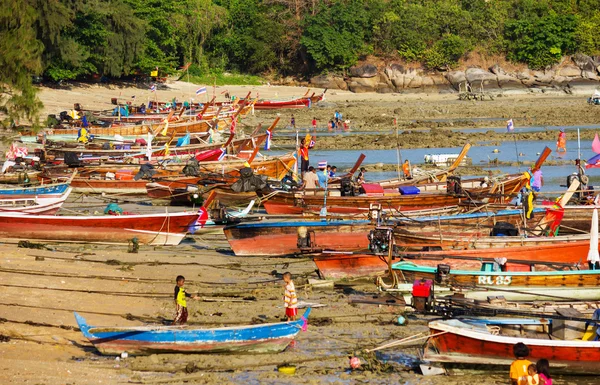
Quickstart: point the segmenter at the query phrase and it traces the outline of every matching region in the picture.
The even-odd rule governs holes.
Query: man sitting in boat
[[[320,187],[319,180],[318,176],[317,175],[313,166],[309,166],[308,171],[304,174],[303,179],[303,183],[301,187],[301,189],[308,190],[314,190]]]
[[[184,287],[185,279],[182,275],[178,275],[176,279],[176,285],[174,291],[174,297],[176,308],[176,315],[172,325],[182,325],[186,323],[188,318],[187,302],[186,298],[198,299],[198,296],[193,296],[187,293]]]

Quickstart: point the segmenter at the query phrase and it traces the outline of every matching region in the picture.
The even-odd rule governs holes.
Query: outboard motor
[[[412,305],[414,309],[420,312],[425,312],[429,311],[433,309],[434,303],[434,284],[432,280],[423,279],[419,279],[414,281],[413,285],[412,294]]]
[[[187,163],[183,169],[182,171],[184,175],[189,176],[198,176],[200,171],[199,170],[199,163],[197,159],[193,158],[191,158]]]
[[[297,230],[297,247],[302,250],[303,249],[309,249],[312,247],[312,243],[309,234],[307,227],[303,226],[299,226]]]
[[[451,269],[450,265],[444,264],[439,264],[436,271],[435,278],[436,283],[446,285],[448,282],[449,278],[449,274]]]
[[[373,224],[378,227],[381,223],[382,217],[382,211],[381,204],[375,203],[377,204],[370,204],[369,210],[369,214],[368,215],[371,222]]]
[[[389,251],[391,241],[392,229],[386,227],[384,228],[377,228],[370,231],[369,238],[369,250],[376,254],[387,254]]]
[[[70,152],[66,152],[64,155],[64,163],[70,167],[76,167],[81,165],[81,163],[76,153]]]
[[[59,117],[60,115],[60,121],[63,122],[63,121],[70,122],[73,120],[71,116],[69,116],[67,111],[61,111]]]
[[[341,179],[340,184],[341,196],[353,196],[355,195],[354,188],[352,181],[350,178],[345,178]]]
[[[519,232],[517,228],[513,225],[507,222],[497,222],[491,231],[490,236],[518,236]]]
[[[461,178],[457,176],[449,176],[447,179],[447,193],[450,194],[454,194],[458,195],[463,193],[463,191],[461,183]]]
[[[141,164],[140,169],[136,175],[134,176],[134,180],[137,181],[140,179],[145,178],[151,178],[156,174],[156,170],[154,170],[154,166],[149,163],[146,163],[142,165]]]

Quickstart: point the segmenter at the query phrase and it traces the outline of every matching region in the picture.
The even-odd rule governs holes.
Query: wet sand
[[[48,244],[52,250],[22,249],[11,243],[0,244],[0,341],[0,384],[57,384],[181,383],[314,384],[395,383],[418,384],[494,384],[507,382],[507,373],[466,374],[449,377],[423,377],[404,365],[394,364],[391,372],[367,371],[349,372],[348,356],[353,352],[426,331],[427,317],[410,317],[408,326],[396,326],[398,308],[348,304],[349,293],[375,293],[375,287],[371,281],[337,282],[335,290],[305,287],[307,277],[316,278],[315,266],[309,258],[253,258],[233,256],[224,237],[218,234],[195,234],[176,247],[141,247],[139,254],[128,254],[125,246],[70,244]],[[79,311],[92,325],[105,326],[115,325],[130,326],[172,320],[174,308],[172,297],[175,276],[185,274],[187,291],[198,294],[204,299],[189,302],[191,324],[207,327],[280,321],[284,313],[280,274],[286,271],[294,273],[300,300],[327,305],[312,310],[308,332],[299,334],[295,343],[285,353],[265,355],[157,355],[119,360],[101,356],[77,330],[72,311]],[[518,96],[483,102],[462,102],[454,95],[399,95],[355,94],[329,91],[324,106],[294,112],[298,126],[307,127],[314,115],[323,123],[339,108],[351,122],[352,129],[377,130],[391,129],[394,115],[403,128],[413,130],[458,127],[495,127],[504,125],[503,120],[513,116],[516,126],[596,124],[600,107],[588,106],[582,97]],[[129,98],[135,94],[140,102],[151,96],[146,89],[88,86],[69,90],[43,89],[41,95],[47,113],[57,113],[79,102],[89,109],[109,109],[111,97]],[[305,93],[304,88],[262,86],[258,87],[220,87],[217,94],[226,88],[238,96],[257,89],[264,98],[297,96]],[[177,82],[172,91],[158,91],[161,99],[190,95],[196,87]],[[249,127],[263,121],[266,125],[278,113],[258,111],[243,122]],[[276,366],[284,363],[298,364],[298,374],[290,376],[277,373]],[[331,138],[346,148],[369,145],[366,141]],[[416,346],[390,351],[415,356],[419,352]],[[292,112],[282,110],[280,128],[284,129]],[[557,384],[593,383],[593,380],[559,380]],[[472,123],[430,122],[441,117]],[[432,139],[424,136],[415,140],[415,145],[422,144]],[[138,206],[144,211],[165,209],[149,206]],[[82,210],[82,205],[70,204],[70,208]]]
[[[346,282],[335,290],[311,290],[305,287],[306,277],[316,277],[314,264],[308,258],[244,258],[231,256],[223,236],[193,236],[176,248],[142,247],[139,254],[128,254],[125,246],[78,245],[48,245],[53,251],[18,248],[11,244],[0,244],[0,284],[2,288],[0,334],[11,340],[0,344],[0,383],[7,384],[42,383],[47,384],[84,384],[140,382],[146,380],[176,379],[194,375],[198,383],[281,383],[321,383],[324,378],[343,380],[365,380],[371,378],[377,383],[397,382],[418,376],[402,369],[382,376],[370,373],[345,373],[348,366],[347,354],[425,330],[425,321],[414,321],[406,327],[394,325],[397,309],[370,305],[349,305],[345,292],[373,290],[372,284]],[[102,357],[77,330],[72,311],[78,311],[93,325],[104,326],[117,325],[130,326],[172,319],[174,307],[171,295],[176,274],[185,274],[187,291],[200,295],[203,299],[189,302],[191,324],[206,327],[229,326],[259,322],[278,322],[284,315],[280,274],[288,270],[295,274],[300,300],[328,305],[313,309],[308,332],[300,334],[293,346],[284,353],[263,355],[182,355],[172,354],[137,357],[116,361],[114,357]],[[292,377],[276,373],[277,364],[291,363],[299,366],[297,375]]]

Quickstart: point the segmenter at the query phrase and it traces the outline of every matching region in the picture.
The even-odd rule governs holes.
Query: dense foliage
[[[418,62],[431,69],[446,69],[455,66],[460,59],[474,49],[484,54],[503,55],[513,61],[526,63],[532,68],[542,68],[557,63],[563,55],[579,52],[591,55],[600,55],[600,0],[9,0],[0,11],[0,74],[3,81],[0,100],[0,111],[12,119],[34,116],[38,108],[30,75],[42,75],[54,81],[95,76],[120,77],[148,73],[158,67],[161,73],[174,73],[178,67],[191,62],[190,73],[199,79],[229,71],[254,74],[307,75],[324,71],[344,71],[367,55]]]

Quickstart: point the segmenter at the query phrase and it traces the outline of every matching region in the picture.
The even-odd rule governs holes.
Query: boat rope
[[[47,276],[73,278],[84,279],[98,279],[118,281],[126,281],[132,283],[170,283],[174,282],[170,279],[156,279],[130,276],[126,277],[113,276],[83,275],[64,273],[59,273],[42,271],[18,269],[9,269],[0,267],[0,272],[15,274],[33,275],[40,276]],[[220,282],[198,281],[189,279],[185,281],[191,284],[216,286],[214,285],[227,286],[239,284],[234,282]],[[248,285],[262,285],[266,283],[280,282],[281,278],[274,278],[265,280],[249,282],[243,282]]]
[[[396,347],[402,345],[413,344],[417,341],[424,340],[422,339],[427,339],[448,333],[448,331],[443,331],[445,332],[440,332],[428,335],[422,336],[418,336],[424,333],[420,333],[416,335],[399,340],[390,342],[390,343],[382,345],[372,349],[367,350],[367,352],[372,352],[393,347]]]

